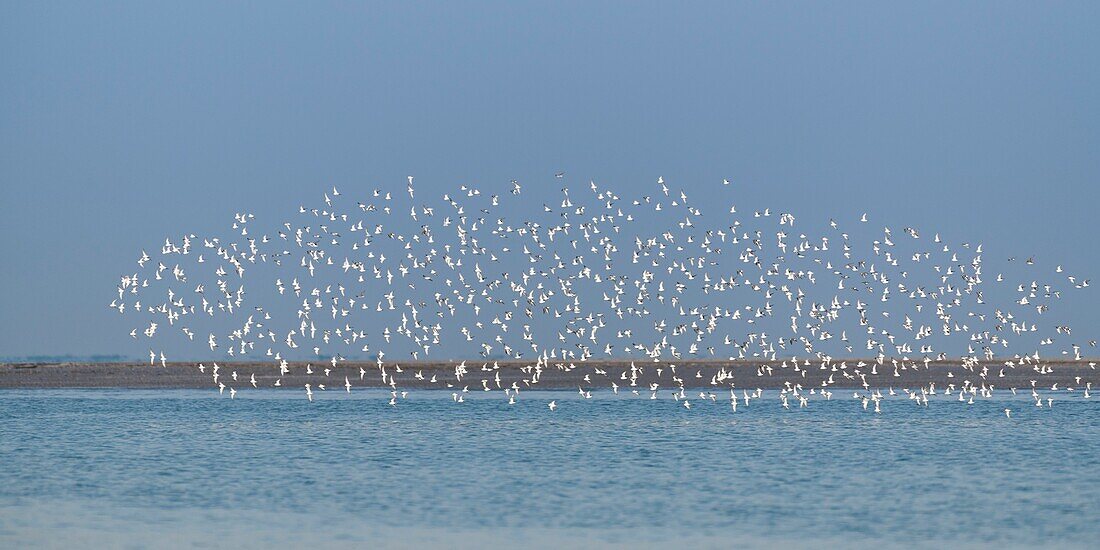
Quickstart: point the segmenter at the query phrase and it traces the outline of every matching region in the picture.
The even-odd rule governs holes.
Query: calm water
[[[1012,546],[1097,547],[1100,518],[1100,402],[1064,396],[1050,409],[1037,410],[1028,398],[984,400],[969,406],[946,398],[923,409],[903,400],[886,402],[881,415],[867,413],[853,400],[813,401],[809,409],[784,411],[772,394],[733,414],[727,402],[699,402],[689,411],[671,401],[600,395],[585,401],[575,393],[530,392],[515,406],[473,394],[465,404],[452,403],[450,393],[419,391],[394,410],[381,393],[327,394],[311,405],[296,392],[243,392],[233,401],[208,391],[39,390],[0,392],[0,547],[69,546],[366,546],[730,546]],[[555,398],[561,408],[551,414],[545,403]]]

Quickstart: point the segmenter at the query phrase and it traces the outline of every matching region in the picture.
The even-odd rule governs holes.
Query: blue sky
[[[400,192],[407,174],[416,175],[418,190],[440,194],[467,183],[504,192],[513,178],[533,187],[558,185],[552,174],[564,170],[579,188],[592,178],[629,197],[661,176],[705,202],[724,176],[736,181],[739,205],[790,211],[809,225],[871,212],[885,223],[985,244],[989,255],[1028,256],[1084,274],[1100,274],[1096,206],[1100,193],[1100,4],[1092,3],[731,3],[284,3],[4,3],[0,13],[0,355],[130,353],[126,325],[105,309],[119,274],[130,271],[140,249],[156,249],[166,235],[227,229],[235,212],[249,210],[276,223],[335,184],[348,194],[384,186]],[[1066,320],[1086,332],[1100,320],[1096,292],[1084,292],[1059,305]]]

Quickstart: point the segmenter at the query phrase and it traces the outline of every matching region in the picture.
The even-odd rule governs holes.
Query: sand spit
[[[960,361],[934,362],[896,370],[891,359],[873,367],[874,359],[848,359],[842,369],[839,360],[822,370],[820,363],[799,366],[797,372],[789,360],[785,369],[780,361],[681,361],[659,362],[633,361],[640,370],[636,384],[643,390],[655,381],[663,388],[673,388],[672,367],[685,386],[695,388],[727,388],[731,382],[740,389],[774,389],[801,382],[803,388],[819,387],[831,378],[830,388],[859,388],[865,382],[872,388],[916,388],[934,382],[941,389],[952,383],[960,387],[965,380],[979,387],[983,382],[996,388],[1031,388],[1033,382],[1038,389],[1081,387],[1087,382],[1100,381],[1095,360],[1040,362],[1048,372],[1041,374],[1037,365],[1007,367],[1002,363],[988,362],[971,370],[962,366]],[[468,385],[470,390],[484,390],[482,380],[487,380],[490,388],[497,389],[497,373],[503,388],[517,382],[522,390],[549,389],[610,388],[613,381],[622,388],[630,388],[631,361],[590,361],[570,369],[567,363],[554,363],[544,366],[538,383],[530,385],[532,362],[466,360],[466,374],[460,383],[454,380],[457,361],[392,363],[385,364],[386,375],[395,377],[399,388],[429,388],[450,389],[447,384],[460,388]],[[131,363],[0,363],[0,388],[17,389],[50,388],[215,388],[210,361],[205,363],[205,373],[199,371],[197,362],[170,362],[166,366]],[[259,388],[272,387],[280,378],[282,387],[301,387],[308,383],[342,387],[346,376],[355,387],[383,387],[381,372],[374,362],[345,362],[334,368],[323,362],[308,363],[314,374],[306,374],[307,362],[290,363],[290,374],[280,375],[278,366],[270,362],[219,362],[219,380],[228,387],[249,388],[253,373]],[[722,381],[714,380],[720,371],[733,376]]]

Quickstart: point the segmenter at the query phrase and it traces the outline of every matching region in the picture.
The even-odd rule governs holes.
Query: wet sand
[[[862,359],[868,365],[857,367],[861,359],[848,359],[846,369],[841,369],[839,360],[824,369],[818,364],[782,367],[782,361],[709,361],[633,362],[640,370],[636,383],[641,389],[656,381],[664,388],[673,387],[671,364],[687,388],[727,388],[731,382],[740,389],[775,389],[798,383],[805,388],[818,387],[831,378],[830,388],[859,388],[865,382],[872,388],[917,388],[935,382],[938,388],[965,382],[1002,388],[1031,388],[1033,380],[1038,388],[1082,387],[1089,381],[1100,387],[1100,372],[1095,368],[1096,360],[1041,362],[1049,372],[1042,375],[1034,365],[1007,367],[1002,363],[988,362],[972,370],[962,367],[959,361],[923,363],[896,370],[890,360],[872,369],[873,360]],[[631,361],[592,361],[568,369],[568,363],[551,363],[544,367],[537,383],[530,384],[532,362],[498,362],[466,361],[467,373],[460,384],[455,382],[456,361],[399,363],[401,373],[392,362],[385,365],[387,376],[395,377],[398,388],[458,388],[483,389],[482,380],[495,390],[498,371],[502,388],[516,383],[524,390],[548,389],[609,388],[613,382],[626,389],[630,384]],[[131,363],[0,363],[0,388],[13,389],[57,388],[163,388],[187,389],[216,387],[209,362],[203,374],[194,362],[172,362],[165,366]],[[271,387],[280,378],[283,388],[322,383],[332,388],[342,387],[346,376],[355,387],[383,387],[380,369],[375,362],[344,362],[325,375],[326,363],[309,363],[314,374],[306,374],[307,362],[290,363],[290,373],[280,376],[278,366],[270,362],[219,362],[220,381],[228,387],[251,388],[250,377],[254,374],[259,388]],[[715,384],[713,378],[721,369],[733,376]],[[595,373],[596,368],[607,372],[606,376]],[[982,377],[982,366],[989,368]],[[234,371],[239,379],[231,379]],[[429,381],[437,375],[437,383]]]

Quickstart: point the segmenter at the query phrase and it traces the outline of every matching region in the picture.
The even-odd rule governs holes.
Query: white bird
[[[592,180],[578,195],[560,184],[560,197],[545,203],[521,199],[518,180],[496,194],[461,184],[458,192],[415,200],[414,177],[407,176],[408,205],[381,188],[366,192],[355,205],[344,205],[335,186],[313,207],[299,205],[298,216],[266,233],[250,213],[235,214],[229,235],[166,237],[156,262],[142,249],[136,272],[122,274],[111,292],[111,310],[141,318],[127,325],[131,339],[153,338],[178,325],[191,346],[195,334],[208,333],[202,352],[226,354],[234,361],[273,361],[279,376],[305,377],[308,398],[344,369],[346,393],[355,367],[343,358],[369,355],[379,368],[380,382],[365,380],[367,361],[358,365],[361,385],[389,387],[392,405],[407,395],[405,383],[424,384],[424,369],[434,369],[429,384],[450,388],[457,403],[472,385],[489,395],[500,389],[513,405],[520,390],[575,383],[584,399],[628,385],[634,397],[648,388],[653,401],[664,388],[688,410],[687,391],[731,386],[731,410],[739,406],[732,388],[756,377],[767,387],[778,387],[784,408],[795,398],[803,409],[816,394],[831,400],[830,387],[853,389],[865,410],[881,411],[882,401],[901,396],[925,407],[938,394],[933,384],[912,385],[926,375],[949,385],[942,393],[968,403],[993,396],[993,379],[1014,391],[1020,376],[1030,376],[1056,393],[1074,373],[1072,392],[1089,383],[1078,328],[1053,317],[1055,302],[1090,285],[1078,274],[1042,280],[1034,256],[1009,257],[1028,278],[1015,281],[1001,258],[982,257],[982,243],[952,242],[925,228],[902,226],[912,240],[895,242],[892,228],[849,236],[835,220],[794,232],[794,214],[783,211],[774,219],[767,204],[753,207],[742,217],[734,205],[689,201],[690,187],[672,191],[661,176],[655,192],[625,198]],[[434,361],[443,345],[480,362],[416,367],[410,377],[386,353],[407,354],[414,361]],[[323,357],[328,366],[292,365],[283,357]],[[223,377],[215,364],[211,379],[220,392],[239,372]],[[149,363],[167,368],[166,353],[149,350]],[[255,301],[268,296],[288,303],[279,308]],[[745,407],[761,393],[743,391]],[[636,359],[627,367],[604,359]],[[715,401],[714,392],[699,391],[701,399]],[[702,213],[712,207],[721,220]],[[259,387],[254,371],[248,383]]]

